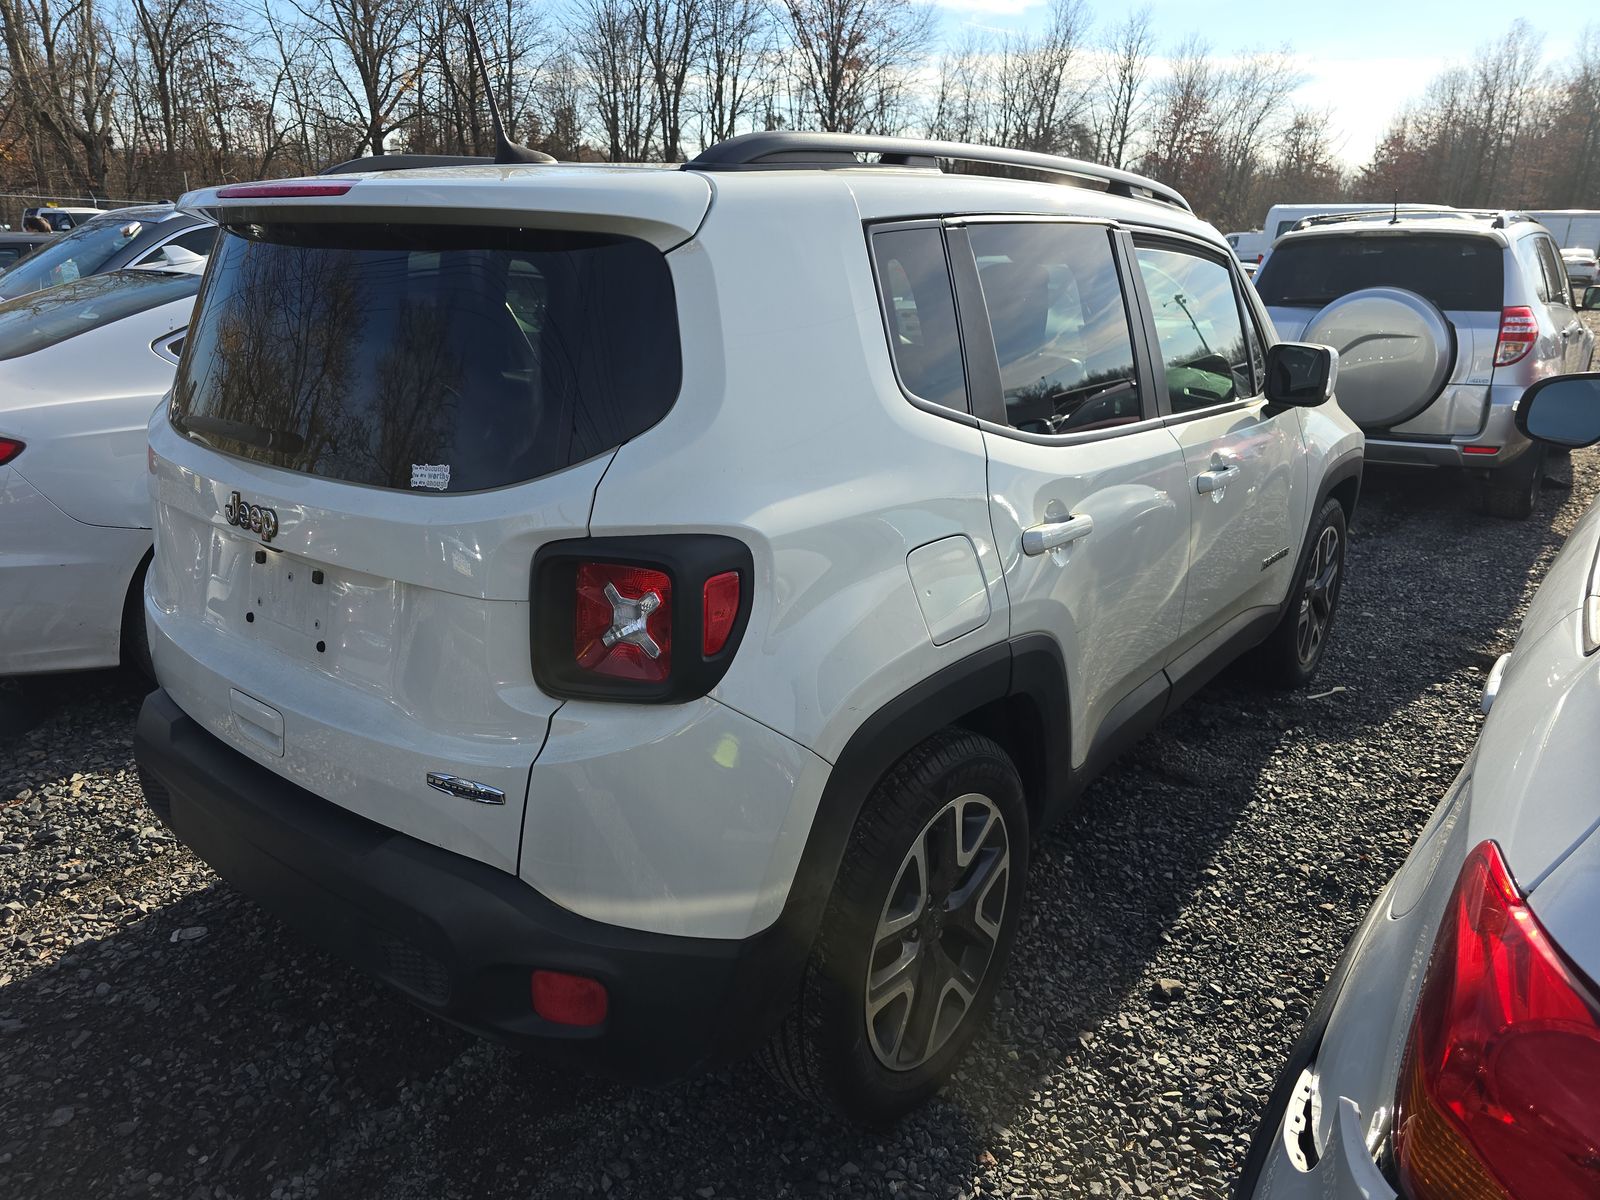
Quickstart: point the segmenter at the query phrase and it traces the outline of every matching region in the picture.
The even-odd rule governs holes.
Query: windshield
[[[138,223],[119,219],[110,221],[95,220],[71,230],[18,265],[0,280],[0,295],[10,298],[93,275],[102,270],[115,254],[130,243],[139,230]]]
[[[119,271],[99,275],[0,303],[0,360],[13,359],[53,346],[74,336],[170,302],[196,296],[201,278],[194,274],[172,274],[150,271]]]
[[[676,399],[681,372],[676,303],[667,262],[653,246],[633,238],[481,227],[286,224],[229,230],[218,243],[174,391],[170,418],[180,432],[217,450],[291,470],[380,487],[458,492],[492,488],[540,477],[614,447],[658,422]]]
[[[1500,311],[1503,301],[1503,248],[1490,238],[1424,234],[1371,234],[1311,237],[1278,245],[1254,278],[1255,288],[1267,305],[1281,307],[1319,307],[1352,292],[1378,286],[1398,287],[1420,294],[1443,310]]]

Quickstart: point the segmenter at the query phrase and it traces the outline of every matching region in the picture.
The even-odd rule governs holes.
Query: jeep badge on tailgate
[[[234,491],[224,513],[227,520],[232,525],[258,533],[263,542],[270,542],[278,531],[278,521],[275,509],[246,504],[238,491]]]

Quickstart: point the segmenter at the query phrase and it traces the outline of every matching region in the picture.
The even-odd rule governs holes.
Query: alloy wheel
[[[1296,633],[1296,646],[1301,666],[1309,666],[1316,662],[1322,650],[1332,619],[1337,596],[1341,565],[1341,540],[1339,530],[1333,525],[1327,525],[1320,533],[1308,564],[1300,604]]]
[[[870,1044],[879,1062],[892,1070],[911,1071],[927,1063],[945,1045],[974,1006],[999,942],[1009,884],[1010,848],[1005,819],[994,801],[980,793],[967,793],[947,803],[918,833],[895,875],[873,936],[865,988],[865,1015]]]

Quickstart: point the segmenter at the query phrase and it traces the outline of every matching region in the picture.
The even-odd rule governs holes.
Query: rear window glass
[[[16,296],[94,275],[137,236],[141,227],[138,221],[98,219],[78,227],[50,244],[6,274],[0,288],[6,296]]]
[[[0,360],[17,358],[47,348],[83,333],[171,302],[196,296],[201,278],[194,274],[170,274],[144,270],[112,272],[0,303]]]
[[[653,425],[671,408],[680,387],[681,363],[675,298],[667,262],[656,248],[634,238],[479,227],[281,224],[230,229],[218,241],[174,391],[171,421],[180,432],[220,451],[289,470],[385,488],[467,492],[532,480],[611,449]]]
[[[1499,311],[1503,303],[1503,248],[1491,239],[1440,235],[1320,236],[1278,245],[1255,277],[1255,287],[1268,306],[1317,307],[1349,293],[1376,286],[1399,287],[1420,294],[1444,310]]]

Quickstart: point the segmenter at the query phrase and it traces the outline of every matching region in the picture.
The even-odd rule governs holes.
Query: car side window
[[[1542,236],[1535,239],[1541,265],[1546,278],[1549,302],[1571,308],[1571,292],[1563,262],[1550,239]]]
[[[167,244],[175,245],[202,257],[209,257],[213,251],[218,234],[218,228],[213,225],[202,225],[186,232],[173,239]]]
[[[1231,272],[1222,262],[1171,247],[1139,246],[1137,258],[1154,317],[1171,408],[1174,413],[1190,412],[1229,402],[1254,393],[1252,361]]]
[[[872,244],[881,302],[892,355],[901,384],[911,395],[963,413],[968,410],[965,378],[953,292],[942,231],[934,225],[880,231],[873,236]]]
[[[1108,228],[1097,225],[1034,222],[971,225],[969,234],[997,355],[1008,425],[1021,431],[1044,434],[1084,432],[1139,422],[1144,416],[1126,302]]]

